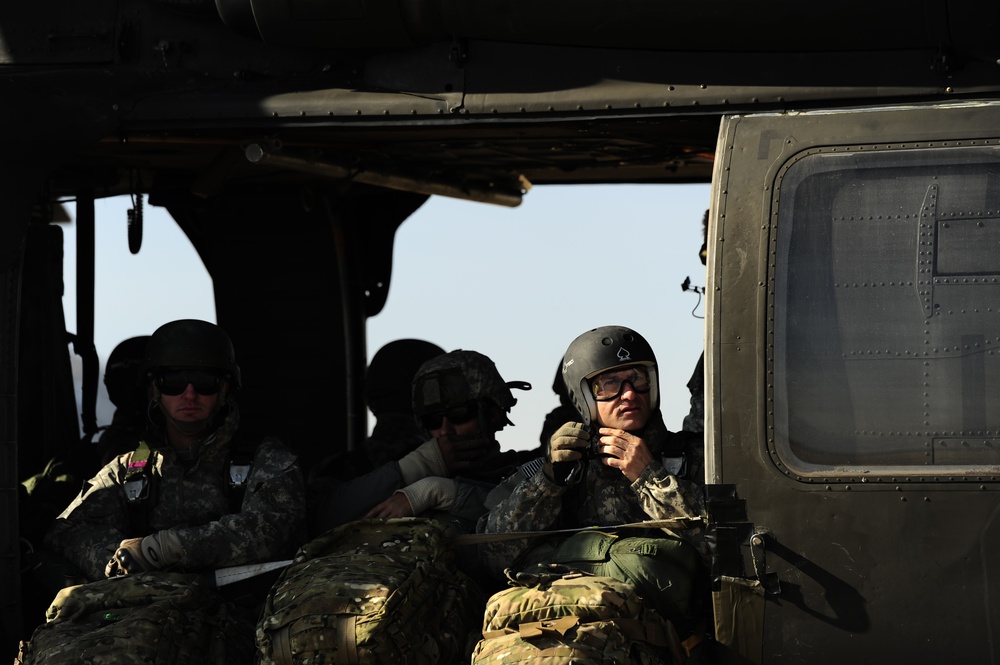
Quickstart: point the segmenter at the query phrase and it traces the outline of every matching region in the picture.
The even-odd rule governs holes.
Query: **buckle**
[[[241,488],[245,486],[247,482],[252,466],[250,463],[244,463],[242,464],[234,462],[230,464],[229,473],[230,487],[235,488]]]
[[[134,502],[144,500],[149,497],[150,483],[146,475],[140,475],[139,477],[131,479],[126,479],[123,486],[127,502]]]

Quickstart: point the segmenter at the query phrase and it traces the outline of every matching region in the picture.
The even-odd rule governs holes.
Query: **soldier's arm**
[[[507,497],[496,504],[480,522],[477,532],[500,534],[549,530],[559,519],[562,507],[562,496],[568,488],[550,481],[545,475],[542,469],[518,483]],[[530,539],[512,539],[480,544],[479,548],[480,558],[489,572],[498,577],[502,576],[504,569],[512,565],[534,542]]]
[[[658,461],[652,460],[637,480],[632,483],[631,488],[637,495],[644,512],[652,519],[669,519],[702,517],[705,512],[703,493],[697,483],[685,480],[669,474]]]
[[[126,537],[128,519],[121,482],[124,477],[124,463],[118,458],[102,468],[95,477],[85,483],[80,493],[56,519],[49,528],[44,539],[46,548],[66,559],[90,581],[103,579],[105,566],[122,540]]]
[[[259,446],[240,511],[202,525],[167,529],[156,533],[166,568],[187,571],[199,571],[228,566],[288,558],[305,539],[305,486],[302,472],[293,454],[274,440],[266,440]]]

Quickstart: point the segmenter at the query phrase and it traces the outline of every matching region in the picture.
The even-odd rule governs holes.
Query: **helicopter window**
[[[103,377],[106,360],[118,343],[133,336],[146,335],[163,323],[178,318],[198,318],[214,322],[216,318],[212,281],[194,247],[177,224],[163,208],[146,205],[143,239],[138,254],[130,253],[127,235],[127,211],[136,204],[128,195],[96,200],[95,205],[95,285],[94,340]],[[68,284],[62,297],[67,327],[75,332],[77,321],[76,278],[76,223],[64,225],[64,273]],[[110,422],[114,412],[103,381],[98,381],[97,421],[102,425]],[[81,362],[70,344],[79,410],[81,401]]]
[[[806,476],[851,475],[980,476],[1000,473],[1000,241],[1000,148],[981,146],[815,152],[795,159],[780,178],[780,201],[773,210],[772,299],[774,452],[792,472]]]

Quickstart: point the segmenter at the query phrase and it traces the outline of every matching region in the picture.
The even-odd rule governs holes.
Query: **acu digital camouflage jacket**
[[[253,453],[252,468],[239,509],[233,512],[229,475],[234,435],[240,417],[233,401],[223,424],[201,444],[192,460],[184,461],[163,441],[148,441],[150,448],[156,451],[150,500],[142,507],[146,533],[135,533],[135,508],[128,507],[123,486],[133,452],[114,458],[86,483],[78,497],[58,516],[45,537],[46,546],[71,562],[90,581],[104,578],[104,568],[123,539],[158,533],[172,544],[177,561],[166,569],[181,572],[198,572],[248,563],[290,558],[305,537],[305,494],[303,477],[294,454],[275,438],[264,438]]]

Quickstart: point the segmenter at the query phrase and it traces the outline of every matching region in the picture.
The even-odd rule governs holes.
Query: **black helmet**
[[[111,402],[117,407],[132,408],[137,404],[143,404],[145,396],[145,385],[141,379],[140,370],[144,364],[146,346],[150,336],[139,336],[124,340],[115,347],[109,356],[105,366],[104,381]]]
[[[509,387],[503,380],[491,359],[475,351],[455,350],[425,362],[417,373],[413,383],[413,411],[418,420],[425,414],[445,410],[471,401],[490,400],[506,414],[516,402]]]
[[[589,380],[600,373],[617,368],[639,365],[646,367],[650,378],[650,402],[652,410],[658,408],[658,384],[656,359],[651,347],[645,339],[632,329],[621,326],[606,326],[593,329],[577,337],[569,346],[563,358],[562,373],[571,401],[587,426],[597,419],[597,405],[592,393]]]
[[[444,349],[430,342],[417,339],[402,339],[389,342],[381,347],[374,355],[367,369],[365,384],[365,402],[376,417],[382,412],[391,411],[407,413],[411,410],[412,388],[413,380],[421,366],[427,361],[445,353]]]
[[[174,321],[160,326],[151,336],[146,347],[146,357],[143,367],[144,374],[148,376],[156,370],[162,368],[194,368],[219,370],[229,375],[232,387],[237,390],[241,384],[240,370],[236,363],[233,345],[227,333],[216,325],[205,321],[188,319]]]

